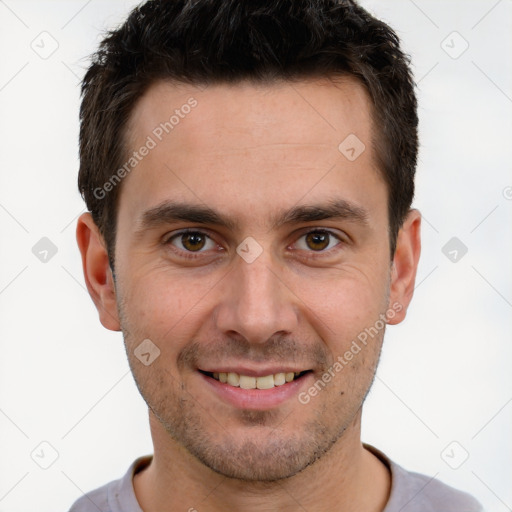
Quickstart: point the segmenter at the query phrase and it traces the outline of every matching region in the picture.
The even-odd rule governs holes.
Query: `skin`
[[[155,83],[135,106],[127,135],[128,148],[139,148],[156,127],[193,96],[198,103],[122,182],[118,214],[114,281],[103,240],[88,212],[78,220],[77,234],[87,286],[105,328],[123,331],[128,358],[138,386],[148,405],[154,455],[151,465],[133,478],[137,498],[144,512],[248,510],[331,510],[376,512],[383,510],[390,491],[390,475],[385,465],[360,444],[361,406],[374,378],[385,329],[381,329],[306,405],[298,400],[349,348],[358,335],[386,314],[390,325],[402,322],[412,296],[420,249],[420,214],[412,209],[399,233],[395,255],[390,259],[386,185],[374,163],[369,99],[363,87],[353,80],[310,80],[293,83],[218,85],[201,90],[188,84]],[[250,409],[226,403],[205,381],[198,369],[216,369],[227,365],[312,370],[298,382],[297,393],[275,407]],[[233,221],[233,227],[179,220],[143,225],[143,213],[168,201],[207,206]],[[295,206],[327,204],[342,199],[365,216],[300,221],[274,226],[273,219]],[[355,161],[349,161],[337,147],[350,134],[355,134],[367,147]],[[248,264],[235,250],[247,236],[256,240],[263,252]],[[133,352],[144,339],[150,339],[161,352],[148,367]],[[192,240],[173,235],[188,227],[204,234]],[[308,230],[331,230],[332,237],[318,238],[307,236]]]

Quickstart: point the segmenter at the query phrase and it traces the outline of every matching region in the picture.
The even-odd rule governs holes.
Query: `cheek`
[[[143,274],[131,273],[129,285],[125,288],[123,296],[126,314],[129,320],[139,332],[144,331],[158,333],[160,337],[174,330],[178,331],[189,325],[193,324],[202,303],[216,282],[212,278],[192,277],[184,277],[186,271],[178,272],[171,272],[166,268],[152,270]]]
[[[357,336],[364,329],[372,326],[386,308],[387,300],[387,285],[382,273],[373,275],[369,272],[365,273],[358,269],[345,269],[336,275],[331,275],[328,279],[316,280],[302,279],[298,288],[308,307],[304,311],[312,324],[317,326],[322,338],[343,344]]]

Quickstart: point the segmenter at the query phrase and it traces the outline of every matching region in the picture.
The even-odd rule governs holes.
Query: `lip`
[[[261,410],[275,409],[287,401],[297,396],[301,388],[309,386],[310,381],[314,379],[313,372],[309,372],[297,379],[279,386],[269,389],[262,390],[254,389],[244,389],[220,382],[198,371],[196,372],[213,393],[223,401],[238,409]],[[249,375],[254,376],[270,375],[265,373],[258,375]],[[233,371],[233,373],[238,373],[238,371]],[[241,373],[244,375],[248,375],[247,373]]]
[[[307,368],[298,369],[278,367],[252,368],[240,366],[228,366],[226,367],[218,367],[210,369],[204,368],[198,369],[201,371],[211,373],[235,373],[242,375],[253,377],[261,377],[270,375],[274,375],[278,373],[300,373],[307,370]]]

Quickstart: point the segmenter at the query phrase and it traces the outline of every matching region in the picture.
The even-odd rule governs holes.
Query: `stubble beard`
[[[259,411],[241,410],[234,413],[231,418],[217,418],[205,412],[199,400],[190,394],[183,382],[179,382],[163,365],[154,363],[151,367],[143,367],[133,354],[138,337],[134,337],[122,307],[119,306],[120,319],[129,363],[137,386],[148,407],[171,438],[204,465],[217,473],[229,478],[255,483],[259,482],[263,484],[289,478],[311,466],[326,454],[343,436],[348,427],[354,424],[373,381],[380,354],[380,346],[371,368],[365,368],[367,375],[364,382],[352,387],[354,382],[344,382],[344,392],[338,388],[326,389],[310,403],[318,409],[310,420],[297,422],[298,428],[290,429],[290,417],[279,418],[278,411]],[[238,430],[246,430],[238,439],[231,434],[227,422],[235,423]],[[294,415],[299,415],[304,411],[308,415],[307,404],[295,409]],[[325,393],[330,393],[331,398],[320,405],[321,396]],[[377,343],[382,345],[383,333]]]

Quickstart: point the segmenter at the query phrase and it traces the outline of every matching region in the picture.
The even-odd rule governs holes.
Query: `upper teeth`
[[[223,372],[214,372],[213,377],[223,383],[226,383],[232,386],[244,389],[268,389],[285,384],[292,381],[300,374],[292,372],[271,374],[266,376],[257,377],[242,375],[231,372],[227,373]]]

